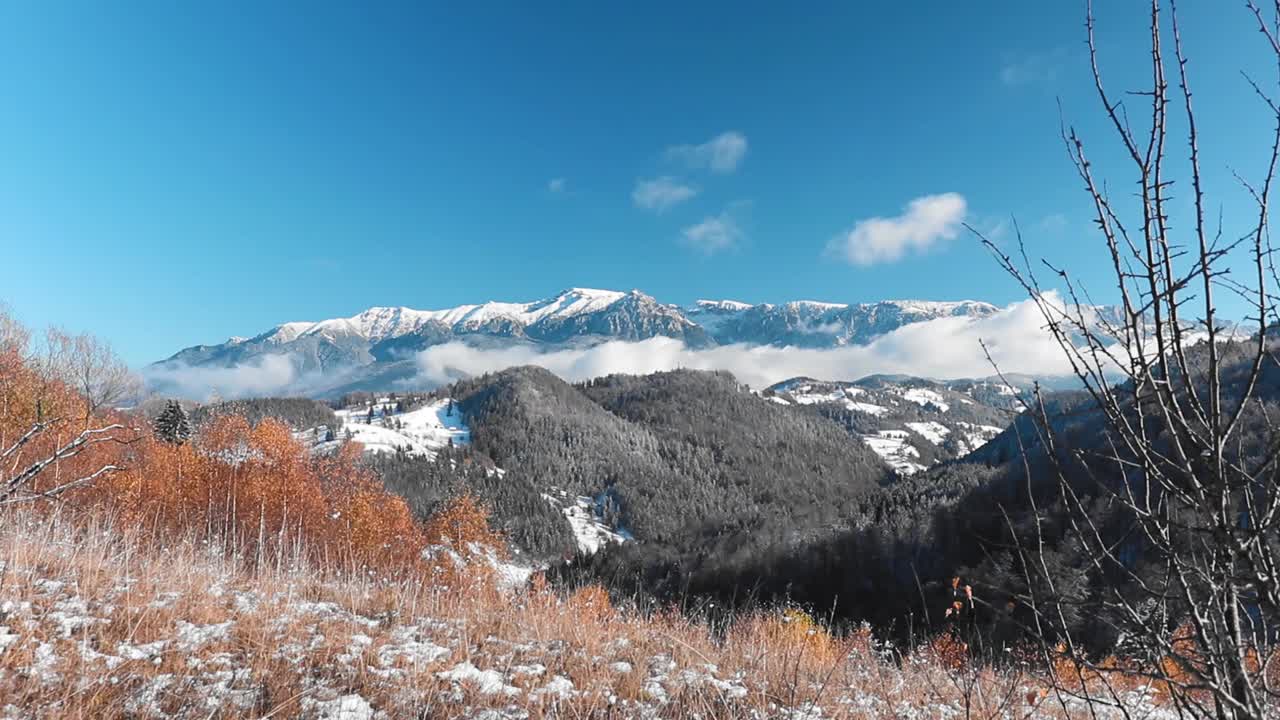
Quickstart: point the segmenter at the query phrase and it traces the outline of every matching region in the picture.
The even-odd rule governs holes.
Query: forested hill
[[[856,500],[888,481],[893,474],[882,461],[829,420],[780,408],[753,394],[727,374],[684,370],[641,377],[612,376],[574,387],[541,368],[522,367],[460,383],[449,389],[469,421],[474,450],[491,458],[509,482],[527,483],[547,494],[557,491],[596,499],[606,521],[639,541],[661,545],[681,544],[696,536],[767,532],[798,538],[824,527],[841,526]]]

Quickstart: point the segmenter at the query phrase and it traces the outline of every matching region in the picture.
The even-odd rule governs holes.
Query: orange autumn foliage
[[[433,575],[439,583],[452,587],[469,586],[472,592],[482,592],[484,588],[494,589],[495,563],[506,557],[507,547],[500,535],[492,530],[489,524],[487,510],[471,495],[462,495],[451,500],[427,520],[423,532],[427,547],[426,556]]]
[[[7,455],[0,464],[0,485],[17,475],[37,461],[47,459],[58,449],[64,447],[88,428],[102,428],[127,422],[119,413],[104,410],[91,417],[84,417],[82,397],[59,378],[58,370],[30,353],[27,333],[0,311],[0,455]],[[92,473],[96,469],[116,462],[127,450],[115,442],[101,442],[88,445],[75,455],[49,466],[21,489],[30,492],[41,492]],[[124,427],[97,436],[106,441],[128,442],[136,435]]]
[[[240,416],[219,416],[191,444],[173,445],[149,438],[139,449],[137,465],[93,489],[97,500],[110,503],[132,521],[171,531],[203,531],[249,557],[279,551],[293,543],[309,553],[361,566],[382,567],[414,561],[424,546],[424,537],[403,500],[385,490],[371,472],[359,465],[359,446],[349,445],[332,455],[315,457],[293,437],[289,426],[270,418],[253,428]]]
[[[425,525],[424,533],[428,545],[447,546],[464,555],[473,552],[473,548],[487,548],[501,553],[505,545],[500,536],[491,529],[488,522],[488,513],[478,500],[469,495],[463,495],[446,504],[444,508],[432,516]]]
[[[334,454],[316,455],[295,439],[289,426],[272,418],[253,426],[240,416],[219,416],[202,428],[190,444],[174,445],[155,438],[145,418],[108,410],[87,411],[84,397],[63,380],[55,359],[32,352],[29,333],[0,309],[0,454],[40,423],[54,421],[0,463],[0,483],[89,429],[121,424],[112,441],[87,447],[78,455],[49,465],[28,488],[35,491],[84,476],[107,464],[122,468],[57,498],[63,509],[108,509],[123,522],[151,530],[159,541],[192,536],[252,561],[283,560],[298,552],[331,565],[387,571],[423,564],[426,546],[448,541],[469,561],[477,550],[499,557],[505,555],[505,542],[489,528],[487,513],[472,497],[454,501],[425,526],[417,523],[404,499],[386,490],[376,476],[360,462],[362,449],[358,444],[346,443]]]

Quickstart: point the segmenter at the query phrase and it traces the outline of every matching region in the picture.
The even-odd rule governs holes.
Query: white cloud
[[[1067,228],[1069,224],[1068,220],[1065,215],[1058,213],[1053,213],[1043,217],[1037,224],[1037,229],[1042,232],[1052,234],[1064,232]]]
[[[736,170],[744,158],[748,148],[747,137],[740,132],[730,131],[721,134],[704,143],[696,145],[681,145],[669,147],[663,155],[669,160],[683,163],[693,169],[707,169],[717,173],[730,173]]]
[[[978,341],[985,341],[1001,371],[1045,376],[1066,374],[1071,371],[1059,346],[1043,328],[1045,322],[1033,302],[1016,303],[987,318],[949,317],[908,325],[864,345],[825,349],[807,349],[736,345],[691,350],[678,340],[660,337],[638,342],[613,341],[590,347],[545,352],[529,346],[486,350],[457,342],[432,347],[417,354],[418,384],[439,385],[464,377],[521,365],[539,365],[572,382],[614,373],[641,374],[683,368],[729,371],[756,390],[798,375],[835,380],[850,380],[878,373],[897,373],[939,379],[985,377],[994,373]]]
[[[567,188],[567,180],[562,177],[550,179],[547,187],[548,191],[554,193],[563,193]]]
[[[732,207],[717,215],[708,217],[696,224],[686,227],[682,231],[683,240],[688,245],[708,255],[735,247],[744,234]]]
[[[669,176],[664,176],[649,180],[638,180],[631,196],[634,203],[637,207],[661,213],[672,207],[693,198],[698,193],[698,189],[682,182],[677,178]]]
[[[1013,87],[1051,83],[1056,79],[1069,59],[1069,53],[1064,47],[1047,51],[1028,53],[1005,53],[998,77],[1005,86]]]
[[[852,264],[863,266],[899,261],[908,251],[920,252],[928,249],[941,241],[954,238],[960,230],[967,211],[967,202],[958,192],[917,197],[909,203],[901,215],[887,218],[875,217],[858,221],[853,228],[830,242],[827,249],[830,253]]]
[[[295,384],[299,379],[298,373],[289,358],[284,355],[266,355],[245,363],[229,367],[192,366],[176,363],[148,366],[142,373],[148,385],[163,394],[203,400],[214,394],[227,398],[247,397],[268,395]]]

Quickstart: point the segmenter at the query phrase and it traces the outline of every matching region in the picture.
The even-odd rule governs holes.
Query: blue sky
[[[1081,2],[816,3],[800,9],[774,3],[379,3],[375,4],[155,3],[13,3],[0,6],[0,295],[29,326],[57,324],[102,335],[136,365],[160,358],[184,346],[262,330],[278,322],[350,315],[375,304],[434,308],[493,299],[531,300],[570,286],[638,288],[672,303],[707,297],[761,302],[807,299],[849,302],[908,297],[1012,302],[1020,295],[969,235],[948,232],[957,216],[995,231],[1016,215],[1033,252],[1071,267],[1105,300],[1109,288],[1082,192],[1058,136],[1058,100],[1118,188],[1130,181],[1090,91]],[[1212,202],[1235,228],[1248,208],[1229,172],[1258,175],[1269,123],[1238,71],[1267,68],[1262,39],[1237,3],[1185,2],[1183,8]],[[1114,90],[1136,87],[1143,69],[1143,2],[1101,2],[1099,42]],[[876,223],[906,213],[912,223],[888,226],[908,248],[900,253],[865,249]],[[851,232],[862,251],[847,251]]]

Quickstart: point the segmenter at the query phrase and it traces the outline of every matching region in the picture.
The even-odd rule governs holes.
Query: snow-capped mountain
[[[700,300],[687,311],[688,317],[705,328],[719,344],[728,344],[741,342],[802,347],[829,347],[864,343],[905,325],[949,316],[984,317],[994,314],[999,310],[991,304],[973,301],[949,302],[905,301],[885,301],[867,304],[839,304],[809,301],[753,305],[732,301]]]
[[[348,318],[284,323],[249,339],[234,337],[221,344],[193,346],[180,351],[160,364],[229,367],[265,355],[287,354],[298,372],[323,371],[393,359],[423,348],[455,340],[482,342],[493,339],[548,344],[597,341],[605,339],[637,340],[660,336],[677,338],[696,348],[713,343],[704,330],[673,306],[661,304],[643,293],[571,288],[547,299],[525,303],[491,302],[439,310],[417,310],[405,307],[375,307]]]
[[[529,302],[489,302],[436,310],[420,310],[404,307],[373,307],[352,317],[283,323],[252,337],[233,337],[220,344],[191,346],[152,366],[160,377],[165,370],[232,369],[248,364],[259,368],[269,362],[291,378],[321,378],[322,392],[330,393],[339,388],[391,386],[411,372],[408,361],[425,348],[455,341],[482,347],[531,346],[546,349],[593,345],[610,340],[636,341],[659,337],[677,339],[690,349],[735,344],[814,348],[828,348],[864,343],[908,324],[948,317],[982,318],[996,313],[998,308],[983,302],[888,301],[868,304],[839,304],[808,301],[754,305],[733,301],[700,301],[689,307],[663,303],[641,292],[570,288],[546,299]]]
[[[796,378],[773,385],[761,393],[774,402],[785,405],[802,406],[838,422],[903,475],[922,471],[937,463],[961,457],[975,450],[1002,432],[1021,408],[1018,399],[1022,389],[987,380],[971,380],[943,383],[915,378],[873,376],[853,382],[835,382]]]

